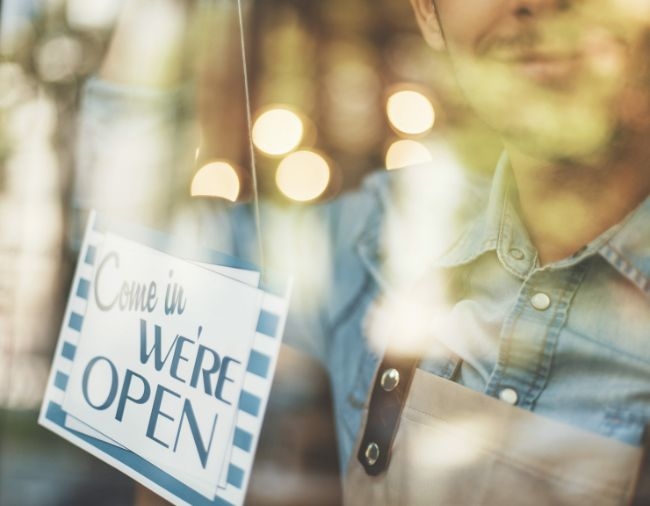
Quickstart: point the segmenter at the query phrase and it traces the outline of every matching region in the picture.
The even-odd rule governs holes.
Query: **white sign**
[[[235,259],[212,253],[212,258],[229,264],[218,267],[183,260],[132,240],[136,238],[150,244],[152,235],[128,229],[128,238],[96,227],[92,218],[86,234],[39,422],[110,463],[177,504],[242,504],[269,391],[287,309],[288,285],[274,294],[234,279],[246,278],[248,282],[259,280],[259,273],[238,269]]]

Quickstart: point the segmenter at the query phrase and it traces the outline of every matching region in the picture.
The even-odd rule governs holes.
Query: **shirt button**
[[[369,466],[373,466],[377,461],[379,457],[380,452],[379,447],[375,442],[372,442],[367,445],[364,455]]]
[[[514,405],[518,402],[518,395],[517,391],[512,388],[505,388],[500,391],[498,395],[499,399],[509,404]]]
[[[530,302],[534,308],[541,311],[545,310],[549,307],[551,303],[551,299],[547,294],[542,292],[538,292],[531,297]]]
[[[381,377],[380,383],[382,388],[387,392],[394,390],[398,386],[400,378],[399,372],[393,368],[389,368],[384,371]]]
[[[516,260],[520,260],[524,259],[525,255],[523,251],[521,249],[517,248],[513,248],[509,250],[509,254],[512,258]]]

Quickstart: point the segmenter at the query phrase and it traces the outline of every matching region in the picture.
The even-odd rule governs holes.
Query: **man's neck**
[[[625,155],[611,153],[596,163],[554,163],[533,159],[513,149],[509,151],[519,198],[521,213],[533,243],[537,248],[539,260],[542,265],[568,257],[620,221],[643,201],[650,193],[650,149],[645,142],[637,142],[630,148],[616,150]]]

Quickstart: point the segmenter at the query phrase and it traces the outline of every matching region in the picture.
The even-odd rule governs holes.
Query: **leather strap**
[[[634,493],[630,502],[630,506],[646,506],[650,504],[650,424],[646,424],[642,439],[643,451],[641,462],[637,476]]]
[[[384,357],[377,371],[371,396],[365,429],[358,452],[357,457],[368,475],[377,476],[386,470],[389,463],[392,445],[397,431],[404,405],[408,396],[413,377],[420,357],[400,357],[387,352]]]

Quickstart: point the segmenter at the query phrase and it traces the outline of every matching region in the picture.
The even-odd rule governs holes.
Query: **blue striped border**
[[[77,313],[73,312],[72,312],[69,319],[68,326],[72,329],[80,332],[83,324],[83,316]]]
[[[227,478],[227,483],[239,489],[241,489],[243,482],[244,475],[244,471],[240,468],[230,463]]]
[[[258,321],[257,326],[257,332],[271,337],[275,337],[279,320],[278,316],[265,310],[261,310]]]
[[[247,367],[247,371],[263,378],[267,377],[269,372],[271,360],[270,357],[255,350],[251,350]]]
[[[81,298],[87,301],[90,286],[90,282],[86,279],[80,278],[78,283],[76,292],[76,296]]]
[[[58,388],[64,391],[66,390],[69,377],[65,374],[59,371],[57,371],[54,381],[54,385]]]
[[[235,430],[233,445],[237,447],[246,452],[250,452],[252,447],[253,435],[246,431],[238,427]]]
[[[254,416],[258,416],[261,404],[261,399],[249,392],[242,390],[240,397],[239,404],[239,410],[240,410]]]
[[[93,266],[96,258],[96,253],[97,251],[95,246],[91,245],[89,245],[86,251],[86,254],[84,260],[85,263]]]
[[[62,349],[61,355],[65,358],[66,358],[72,361],[73,360],[76,353],[76,346],[68,342],[64,342]]]

